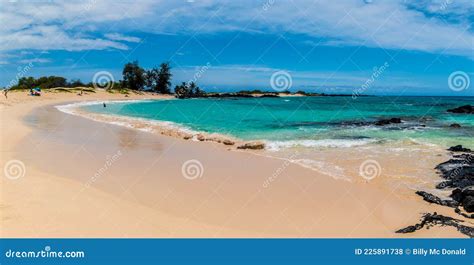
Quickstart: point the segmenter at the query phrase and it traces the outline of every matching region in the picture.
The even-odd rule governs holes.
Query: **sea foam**
[[[299,140],[277,141],[267,141],[266,144],[268,151],[277,151],[288,148],[297,147],[315,148],[320,147],[336,147],[345,148],[357,146],[361,146],[377,142],[377,140],[373,139],[324,139],[320,140]]]

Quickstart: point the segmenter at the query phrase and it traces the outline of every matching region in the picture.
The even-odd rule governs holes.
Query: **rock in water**
[[[205,141],[206,139],[206,137],[204,135],[200,134],[198,134],[196,138],[197,138],[197,140],[201,141]]]
[[[237,147],[237,149],[248,149],[257,150],[264,149],[265,145],[264,143],[260,142],[250,142],[246,143]]]
[[[457,146],[453,146],[448,149],[448,151],[459,152],[471,152],[471,150],[467,148],[465,148],[461,145],[455,145]]]
[[[453,113],[470,114],[474,114],[474,106],[469,105],[465,105],[460,107],[452,109],[448,109],[447,111]]]
[[[236,143],[234,141],[227,139],[225,139],[221,142],[225,145],[233,145]]]
[[[383,119],[376,122],[375,121],[375,125],[380,126],[382,126],[392,124],[398,124],[402,122],[400,118],[392,118],[390,119]]]
[[[456,123],[451,124],[449,127],[454,128],[461,128],[461,125]]]

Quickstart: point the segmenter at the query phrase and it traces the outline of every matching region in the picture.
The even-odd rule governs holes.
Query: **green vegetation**
[[[263,94],[264,92],[260,90],[254,89],[256,90],[242,90],[237,92],[237,93],[244,94]]]
[[[167,62],[162,63],[159,68],[153,68],[149,70],[146,70],[139,66],[138,61],[126,63],[122,72],[123,76],[122,87],[128,88],[132,90],[150,90],[154,92],[165,94],[170,94],[171,80],[172,77],[170,64]]]
[[[109,93],[117,93],[128,94],[132,91],[151,91],[164,94],[170,94],[171,82],[172,77],[170,64],[167,62],[162,63],[159,68],[153,68],[150,70],[145,70],[136,61],[125,64],[122,73],[124,78],[120,81],[116,81],[110,80],[108,84],[104,86]],[[82,91],[87,92],[96,92],[91,88],[104,87],[100,84],[95,84],[91,82],[86,84],[78,79],[74,79],[68,82],[66,78],[58,76],[44,76],[37,79],[33,77],[22,77],[18,79],[18,84],[8,88],[14,90],[28,90],[37,87],[44,89],[48,89],[55,88],[55,91],[69,92],[73,92],[75,91],[67,88],[81,88]]]
[[[171,80],[172,76],[171,72],[171,68],[168,62],[167,62],[160,64],[160,69],[155,69],[157,68],[152,69],[153,73],[152,78],[147,78],[152,81],[150,87],[151,87],[153,91],[158,92],[164,94],[170,94]]]
[[[135,62],[130,62],[126,64],[125,65],[122,72],[123,78],[122,85],[132,90],[143,90],[145,86],[146,82],[145,75],[145,70],[139,66],[138,61],[133,61]]]
[[[11,89],[30,89],[35,87],[39,87],[43,89],[58,87],[70,87],[70,85],[65,78],[56,76],[50,76],[46,77],[41,77],[37,79],[33,77],[23,77],[18,80],[18,84],[10,88]]]
[[[164,94],[171,94],[171,82],[172,76],[170,62],[162,62],[159,67],[155,67],[147,70],[141,67],[137,61],[133,61],[125,64],[122,71],[122,80],[117,81],[111,80],[103,87],[102,84],[84,83],[78,79],[73,79],[70,81],[63,77],[57,76],[45,76],[37,78],[31,77],[22,77],[18,79],[18,84],[9,88],[13,90],[28,90],[37,87],[44,89],[49,89],[54,88],[53,92],[88,92],[95,93],[94,88],[104,88],[110,93],[130,94],[131,92],[136,93],[143,93],[140,91],[149,91]],[[174,91],[176,97],[182,99],[186,98],[207,97],[233,97],[237,96],[244,97],[259,96],[264,97],[277,96],[280,94],[292,95],[291,94],[307,96],[324,96],[324,94],[314,93],[309,93],[301,90],[293,93],[287,90],[279,93],[274,91],[263,91],[258,89],[250,90],[243,90],[233,93],[207,93],[197,86],[195,82],[184,83],[184,82],[179,85],[175,86]]]
[[[192,98],[201,97],[207,94],[202,90],[193,82],[192,82],[188,84],[184,82],[180,85],[177,85],[174,90],[175,90],[176,97],[181,99],[188,98]]]

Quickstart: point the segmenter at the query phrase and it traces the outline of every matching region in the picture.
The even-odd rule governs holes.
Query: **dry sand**
[[[404,235],[393,233],[398,229],[418,222],[422,213],[435,211],[464,220],[448,208],[427,204],[401,181],[385,179],[384,174],[369,182],[337,180],[323,174],[280,160],[240,151],[229,151],[224,145],[207,142],[197,142],[159,135],[99,122],[59,112],[52,106],[73,101],[94,100],[159,98],[160,96],[149,94],[124,96],[100,91],[79,96],[74,93],[46,93],[40,97],[30,97],[24,92],[12,92],[1,99],[1,169],[11,160],[20,160],[26,167],[19,179],[11,179],[2,174],[0,188],[1,237],[350,237],[465,237],[451,227],[435,227]],[[196,179],[184,178],[182,170],[183,164],[191,160],[198,160],[203,166]],[[406,164],[389,157],[378,157],[382,161],[386,160],[401,172]],[[431,168],[446,158],[443,153],[433,159]],[[357,168],[359,164],[348,159],[347,167]],[[434,170],[425,173],[434,176]]]

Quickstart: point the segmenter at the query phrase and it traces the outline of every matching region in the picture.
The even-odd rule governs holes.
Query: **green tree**
[[[36,79],[33,77],[23,77],[19,79],[18,82],[17,86],[11,88],[13,88],[13,89],[17,88],[22,89],[27,89],[32,88],[36,86],[37,86]]]
[[[175,93],[177,98],[182,98],[180,99],[187,98],[192,98],[201,97],[205,95],[205,92],[198,87],[194,82],[192,82],[188,84],[184,82],[181,83],[183,84],[175,86]]]
[[[167,62],[165,62],[160,65],[160,70],[154,69],[157,75],[156,86],[156,91],[165,94],[169,94],[171,93],[170,89],[171,85],[171,79],[172,77],[170,64]]]
[[[155,68],[148,70],[145,72],[145,83],[148,88],[155,92],[158,92],[157,86],[158,80],[158,76],[159,70]]]
[[[176,85],[174,90],[177,98],[185,98],[189,97],[188,87],[186,83],[184,82],[183,81],[181,85]]]
[[[74,79],[76,80],[71,80],[71,81],[68,86],[73,88],[76,87],[83,87],[85,86],[84,83],[83,83],[78,79]]]
[[[124,65],[123,72],[122,71],[123,76],[123,80],[122,82],[124,87],[134,90],[142,90],[144,87],[146,82],[144,69],[139,66],[138,61],[133,61],[135,62],[130,62]]]

